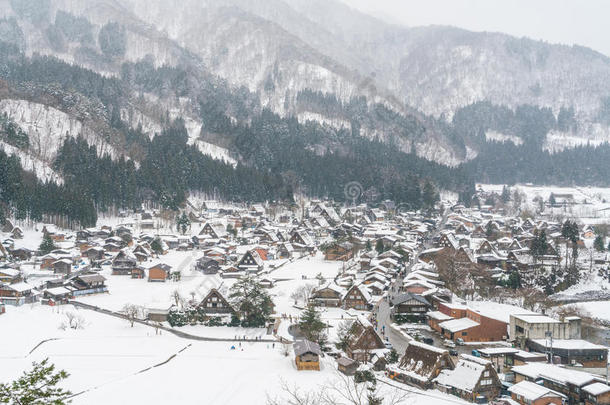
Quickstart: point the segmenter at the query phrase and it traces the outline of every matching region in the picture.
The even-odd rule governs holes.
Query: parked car
[[[456,341],[457,345],[460,345],[461,346],[465,344],[463,339],[461,338],[457,338]]]
[[[449,353],[451,356],[455,356],[455,357],[459,356],[459,352],[455,349],[451,349],[450,348]]]
[[[481,357],[481,354],[478,350],[474,349],[471,352],[472,356],[479,357]]]
[[[384,342],[384,344],[386,348],[391,350],[393,347],[393,345],[389,342],[385,341],[387,342]]]
[[[456,345],[453,341],[446,339],[443,343],[445,347],[454,348],[456,347]]]
[[[423,339],[423,341],[425,344],[432,345],[434,344],[434,340],[431,338],[427,337]]]

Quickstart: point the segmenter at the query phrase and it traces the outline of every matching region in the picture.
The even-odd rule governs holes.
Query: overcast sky
[[[438,24],[443,25],[451,25],[475,31],[496,31],[518,36],[523,36],[555,43],[584,45],[610,56],[610,0],[342,0],[353,7],[386,20],[411,26]]]

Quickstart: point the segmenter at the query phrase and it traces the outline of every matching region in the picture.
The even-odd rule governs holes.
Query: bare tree
[[[322,403],[321,392],[302,392],[296,384],[293,386],[289,386],[285,380],[280,379],[280,383],[283,393],[282,397],[271,397],[267,393],[267,405],[317,405]]]
[[[291,387],[282,379],[280,384],[283,392],[283,396],[273,398],[267,397],[267,405],[273,405],[368,405],[373,404],[396,405],[404,402],[409,396],[409,392],[385,385],[383,389],[378,386],[376,382],[356,382],[355,379],[344,375],[337,372],[337,377],[327,384],[322,386],[318,391],[302,392],[296,385]]]
[[[68,321],[68,326],[73,329],[83,329],[85,325],[85,319],[82,315],[74,313],[75,312],[66,312],[66,317]]]
[[[547,300],[547,296],[543,292],[538,289],[529,287],[525,287],[517,290],[515,295],[519,302],[522,307],[526,309],[534,311],[538,309],[546,308],[548,305]]]
[[[316,288],[315,284],[308,283],[300,286],[292,293],[290,297],[294,300],[296,305],[299,300],[303,302],[305,306],[308,302],[313,292]]]
[[[68,328],[75,329],[84,329],[86,322],[84,317],[79,314],[72,312],[65,312],[65,319],[60,324],[59,329],[64,330]]]
[[[126,304],[121,311],[125,316],[126,318],[130,323],[131,327],[133,327],[136,320],[137,320],[143,316],[144,312],[143,308],[137,305],[133,304]]]
[[[183,299],[178,289],[176,289],[171,293],[171,297],[174,301],[176,306],[178,307],[183,301]]]

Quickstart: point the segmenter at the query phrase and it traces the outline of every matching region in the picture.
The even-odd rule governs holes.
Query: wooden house
[[[141,265],[137,265],[136,267],[131,270],[131,278],[134,279],[144,279],[146,276],[146,269],[145,267]]]
[[[253,249],[246,252],[240,259],[237,264],[237,268],[243,271],[257,273],[263,270],[264,266],[264,263],[257,250]]]
[[[454,369],[443,369],[435,379],[436,387],[440,390],[449,393],[471,402],[481,403],[490,401],[496,398],[499,394],[502,388],[502,384],[492,363],[488,360],[466,354],[462,354]]]
[[[303,251],[312,249],[314,246],[314,242],[306,231],[302,230],[295,230],[291,235],[290,242],[296,250]]]
[[[411,341],[407,347],[399,365],[389,365],[387,368],[387,374],[389,378],[408,384],[414,385],[424,389],[432,388],[433,384],[433,380],[444,370],[451,370],[455,368],[454,364],[447,350],[415,341]]]
[[[317,343],[305,340],[296,340],[293,346],[295,357],[295,361],[297,370],[320,370],[320,363],[319,359],[322,353],[320,347]]]
[[[19,227],[15,227],[11,232],[11,237],[14,239],[22,239],[23,237],[23,230]]]
[[[309,300],[311,304],[318,306],[327,307],[340,307],[341,305],[343,295],[343,291],[340,287],[330,284],[315,289]]]
[[[152,266],[148,268],[148,282],[165,282],[169,276],[171,271],[171,266],[163,263],[159,263]]]
[[[40,268],[43,269],[48,269],[52,268],[53,263],[59,259],[59,256],[55,254],[51,253],[48,254],[41,257],[41,261]]]
[[[141,243],[137,244],[133,250],[133,254],[138,262],[142,262],[146,261],[151,257],[153,256],[153,253],[148,244],[149,243],[143,242],[145,243]]]
[[[283,243],[279,243],[277,251],[278,255],[278,258],[283,259],[289,259],[293,257],[294,248],[293,247],[291,243],[287,242]]]
[[[351,329],[352,335],[345,350],[348,357],[361,362],[368,362],[376,349],[381,349],[385,348],[384,342],[377,333],[372,325],[364,320],[358,319],[353,322]]]
[[[77,296],[80,295],[84,295],[96,293],[107,292],[107,289],[105,284],[106,278],[99,274],[83,274],[77,276],[72,279],[71,284],[74,288],[73,295]]]
[[[112,261],[112,275],[131,275],[133,269],[137,268],[137,260],[135,256],[126,250],[119,251]]]
[[[597,383],[589,384],[582,389],[586,396],[585,401],[585,405],[610,405],[610,386],[601,382],[595,382]]]
[[[513,400],[522,405],[562,405],[566,397],[562,394],[538,384],[528,381],[522,381],[509,387],[508,390]]]
[[[426,318],[426,314],[431,306],[429,302],[425,298],[418,294],[405,293],[394,296],[391,301],[391,318],[402,317],[409,322],[424,322]]]
[[[18,269],[8,268],[0,268],[0,282],[10,284],[16,283],[22,281],[22,274]]]
[[[220,270],[220,265],[219,261],[213,258],[204,256],[197,260],[195,267],[199,271],[205,274],[217,274]]]
[[[72,266],[72,260],[65,258],[57,260],[52,264],[52,266],[53,272],[57,274],[71,274]]]
[[[341,356],[336,360],[337,364],[338,371],[346,375],[350,376],[354,375],[358,368],[360,364],[356,361],[347,357]]]
[[[227,237],[227,233],[223,226],[219,224],[212,224],[208,222],[204,224],[198,235],[208,235],[214,239],[221,239]]]
[[[327,247],[324,252],[325,256],[325,260],[336,261],[345,261],[349,260],[353,257],[354,251],[354,247],[352,243],[348,242],[344,242],[340,243],[334,243]]]
[[[367,288],[362,285],[354,285],[349,288],[345,294],[342,299],[342,305],[344,309],[348,309],[353,308],[359,310],[369,310],[372,308],[373,304],[372,298]]]
[[[103,260],[105,256],[105,252],[104,248],[98,246],[94,246],[87,249],[83,252],[83,256],[88,258],[91,263]]]
[[[198,305],[198,309],[207,314],[232,314],[234,310],[230,303],[229,303],[217,289],[213,288],[210,291]]]

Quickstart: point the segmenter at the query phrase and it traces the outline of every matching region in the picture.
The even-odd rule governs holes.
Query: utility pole
[[[547,354],[551,355],[550,356],[550,364],[554,364],[553,353],[553,335],[552,331],[546,331],[545,333],[545,337],[547,349]]]

